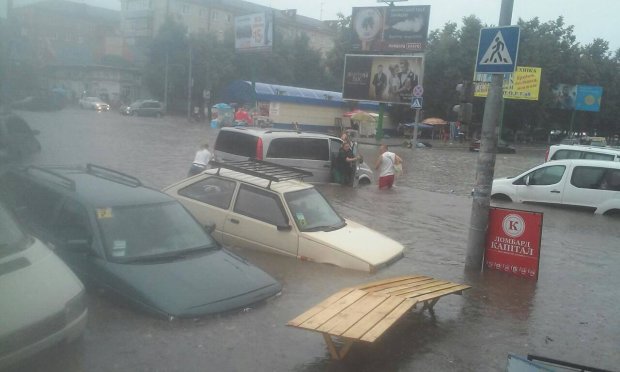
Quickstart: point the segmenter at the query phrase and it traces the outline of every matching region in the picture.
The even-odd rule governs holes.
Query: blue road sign
[[[601,86],[577,85],[577,89],[575,101],[575,110],[588,111],[592,111],[596,112],[600,111],[600,106],[603,89]]]
[[[520,28],[517,26],[506,26],[508,27],[486,28],[481,29],[480,34],[476,64],[476,73],[502,74],[514,72],[516,67],[520,33]]]
[[[414,109],[421,109],[423,106],[423,98],[421,97],[413,97],[412,99],[411,108]]]

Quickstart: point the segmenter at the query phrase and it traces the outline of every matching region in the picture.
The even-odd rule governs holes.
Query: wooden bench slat
[[[308,310],[295,318],[289,321],[286,325],[293,326],[298,326],[312,317],[332,304],[336,302],[354,290],[354,288],[344,288]]]
[[[362,297],[367,295],[367,292],[362,291],[354,288],[351,292],[322,310],[298,326],[298,327],[315,330],[336,315],[357,301]]]
[[[325,332],[334,335],[339,336],[346,331],[383,302],[390,297],[372,294],[368,294],[332,318],[317,329],[318,331]]]
[[[427,276],[404,276],[400,277],[397,277],[364,284],[355,288],[359,289],[364,290],[371,292],[379,290],[384,288],[382,287],[390,287],[397,284],[397,283],[409,280],[424,279],[433,279]]]
[[[383,319],[406,299],[402,297],[391,296],[382,303],[371,312],[367,314],[354,325],[340,336],[353,339],[359,339],[371,329],[380,321]],[[411,307],[415,306],[416,301],[411,302]]]
[[[442,297],[453,293],[462,291],[463,290],[471,288],[470,286],[466,285],[456,285],[458,286],[454,287],[440,291],[431,293],[429,294],[416,297],[414,298],[419,302],[425,301],[439,297]]]
[[[440,291],[454,287],[459,285],[457,283],[449,282],[447,282],[447,283],[429,288],[425,289],[415,290],[411,292],[407,293],[400,294],[400,296],[417,299],[419,301],[418,297],[423,295],[427,295]]]
[[[439,282],[431,278],[419,281],[383,289],[375,293],[390,295],[394,295],[401,291],[405,292],[413,290],[413,289],[425,286],[429,286],[437,285],[432,283]],[[440,284],[447,283],[446,281],[440,283]]]
[[[452,283],[447,281],[441,281],[436,280],[422,283],[418,286],[414,286],[407,288],[401,289],[388,294],[398,296],[411,297],[406,295],[409,293],[413,293],[414,292],[441,286],[448,284],[456,285],[456,283]]]
[[[416,302],[410,299],[406,299],[392,311],[384,318],[376,324],[376,325],[360,338],[360,340],[368,342],[373,342],[376,340],[396,322],[410,309],[412,308],[415,303]]]

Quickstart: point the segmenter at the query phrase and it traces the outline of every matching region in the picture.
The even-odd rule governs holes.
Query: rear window
[[[320,160],[325,161],[329,160],[329,144],[328,139],[304,138],[278,138],[271,141],[267,154],[267,158],[287,158],[311,160]]]
[[[219,151],[236,155],[254,158],[256,155],[256,145],[259,138],[245,133],[229,131],[220,131],[216,140],[215,147],[215,151]]]
[[[559,151],[555,152],[551,159],[551,160],[572,159],[577,159],[581,158],[582,151],[570,150],[557,150]]]
[[[598,160],[613,161],[614,159],[614,155],[597,153],[588,152],[584,152],[584,154],[583,159]]]
[[[597,167],[587,167],[582,166],[578,167],[575,167],[571,180],[571,184],[576,187],[580,188],[597,189],[615,191],[620,191],[620,170]]]

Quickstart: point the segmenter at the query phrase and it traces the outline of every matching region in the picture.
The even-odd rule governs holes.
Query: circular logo
[[[414,97],[421,97],[423,94],[423,90],[424,92],[423,86],[419,85],[417,85],[413,88],[413,92],[412,92]]]
[[[522,217],[518,215],[514,214],[510,214],[503,218],[502,227],[505,234],[511,237],[516,238],[520,236],[524,233],[525,229],[525,223]]]
[[[594,105],[596,101],[595,97],[591,95],[589,95],[585,97],[585,101],[586,105]]]

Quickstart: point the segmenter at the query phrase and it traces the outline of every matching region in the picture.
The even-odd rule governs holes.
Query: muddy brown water
[[[373,275],[256,252],[236,251],[283,283],[283,294],[263,304],[241,311],[193,320],[164,321],[134,310],[106,294],[91,290],[88,295],[89,321],[85,336],[74,344],[57,346],[13,368],[26,371],[419,371],[505,371],[507,353],[542,355],[612,370],[620,370],[620,310],[620,273],[620,220],[579,211],[533,205],[501,204],[508,207],[544,212],[540,276],[537,283],[494,272],[477,274],[463,272],[476,154],[457,147],[422,149],[391,148],[405,159],[404,173],[393,190],[380,191],[374,186],[353,189],[332,185],[318,186],[343,216],[356,220],[403,243],[406,257]],[[114,112],[101,113],[69,109],[51,113],[22,113],[34,129],[39,129],[43,152],[25,161],[36,164],[71,164],[91,162],[136,175],[146,184],[159,189],[184,177],[200,141],[213,142],[217,131],[170,116],[162,119],[126,117]],[[320,334],[286,327],[286,322],[341,288],[382,278],[416,273],[469,284],[473,287],[462,296],[448,296],[439,301],[433,313],[414,311],[377,343],[355,345],[345,361],[332,361]],[[543,161],[544,147],[519,148],[516,155],[497,155],[495,177],[513,175]],[[377,147],[363,144],[360,150],[370,164],[377,155]]]

